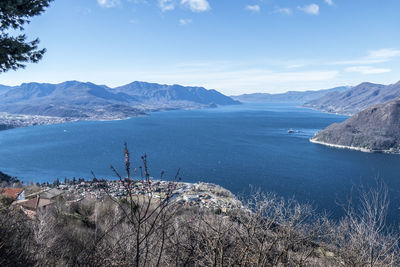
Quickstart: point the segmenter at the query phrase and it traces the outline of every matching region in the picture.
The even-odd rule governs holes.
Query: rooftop
[[[12,198],[17,199],[20,194],[25,190],[21,188],[2,188],[4,189],[0,189],[0,195],[5,196]]]

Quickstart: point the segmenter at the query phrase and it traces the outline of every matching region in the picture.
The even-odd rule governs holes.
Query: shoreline
[[[0,128],[0,131],[12,130],[13,129],[29,127],[47,125],[60,125],[68,123],[73,123],[86,121],[87,122],[98,122],[119,121],[126,120],[130,119],[134,117],[145,116],[149,116],[152,114],[148,113],[142,113],[144,114],[139,114],[131,116],[124,117],[110,118],[81,118],[59,117],[55,117],[45,116],[35,115],[33,116],[39,117],[43,117],[47,119],[54,120],[52,121],[46,121],[42,123],[37,123],[33,124],[29,122],[23,123],[17,125],[13,124],[0,124],[5,126],[4,128]],[[25,115],[21,114],[23,115],[21,116],[27,116]]]
[[[349,146],[334,144],[324,142],[316,140],[312,138],[311,138],[308,140],[312,143],[340,149],[348,149],[362,152],[367,153],[375,153],[394,154],[400,154],[400,151],[386,150],[375,150],[359,147]]]
[[[162,112],[175,111],[179,110],[186,111],[201,109],[212,108],[217,108],[215,107],[191,107],[187,108],[167,108],[151,109],[143,110],[142,113],[138,113],[130,116],[124,116],[113,118],[100,118],[96,117],[88,118],[59,117],[46,116],[40,115],[36,115],[16,114],[4,112],[0,112],[0,127],[0,132],[13,129],[20,128],[44,125],[50,125],[70,123],[77,122],[85,121],[90,122],[95,122],[99,121],[103,122],[112,121],[118,121],[127,120],[136,117],[149,116],[153,113]],[[23,117],[25,121],[21,122],[21,119],[14,119],[14,124],[10,123],[2,122],[2,120],[11,120],[6,117],[7,116],[16,116]],[[32,123],[32,120],[39,120],[43,120],[38,122]]]
[[[308,106],[307,106],[302,105],[298,107],[303,108],[304,108],[323,113],[335,115],[341,116],[350,117],[356,113],[344,113],[332,112],[322,109],[320,109]]]

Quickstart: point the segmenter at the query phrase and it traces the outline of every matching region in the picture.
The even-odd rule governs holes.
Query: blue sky
[[[400,81],[400,1],[395,0],[180,0],[55,0],[44,15],[33,18],[31,23],[25,27],[29,38],[40,37],[41,45],[49,50],[39,64],[29,64],[25,70],[11,71],[0,75],[0,84],[15,85],[25,82],[61,82],[67,80],[89,81],[110,86],[122,85],[136,80],[171,84],[196,85],[216,89],[226,94],[235,94],[259,92],[282,92],[290,90],[312,90],[344,85],[354,85],[366,81],[388,84]]]

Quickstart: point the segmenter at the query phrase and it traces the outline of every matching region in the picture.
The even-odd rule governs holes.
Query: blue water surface
[[[390,221],[399,221],[400,209],[400,198],[399,155],[375,154],[332,148],[310,143],[309,139],[319,130],[335,122],[342,122],[347,117],[300,108],[293,104],[269,104],[248,104],[200,110],[159,112],[146,116],[119,121],[83,122],[39,126],[0,131],[0,170],[11,175],[19,177],[24,181],[52,181],[56,178],[73,177],[91,178],[91,169],[98,177],[115,178],[110,168],[111,163],[123,173],[123,142],[127,142],[134,160],[133,165],[138,166],[143,152],[148,155],[151,175],[157,178],[162,170],[166,170],[166,176],[173,177],[179,168],[184,181],[193,182],[202,181],[216,183],[238,194],[248,194],[251,185],[266,192],[276,192],[279,196],[292,197],[301,202],[310,203],[319,211],[326,211],[333,217],[338,217],[343,214],[337,202],[343,202],[351,195],[352,189],[373,184],[376,178],[381,179],[388,185],[391,203],[389,217]],[[295,133],[289,134],[288,129],[293,129]]]

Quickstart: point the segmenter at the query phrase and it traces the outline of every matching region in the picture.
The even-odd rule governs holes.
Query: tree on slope
[[[49,5],[52,0],[1,0],[0,3],[0,73],[5,72],[11,69],[14,70],[25,67],[25,63],[29,62],[36,63],[42,58],[46,50],[38,48],[39,40],[38,38],[32,41],[27,41],[27,37],[25,34],[21,33],[24,29],[24,25],[30,23],[30,18],[42,14]],[[10,32],[20,32],[13,36]]]

